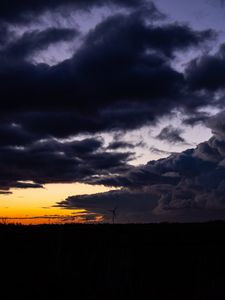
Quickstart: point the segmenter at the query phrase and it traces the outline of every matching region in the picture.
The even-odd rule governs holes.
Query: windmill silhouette
[[[116,212],[118,208],[119,207],[115,206],[114,209],[108,211],[112,214],[112,224],[115,224],[115,220],[117,216],[117,212]]]

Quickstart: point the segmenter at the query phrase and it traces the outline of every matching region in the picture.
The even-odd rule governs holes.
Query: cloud
[[[16,124],[10,123],[4,123],[0,124],[0,145],[1,147],[8,146],[24,146],[32,142],[37,138],[33,136],[33,135],[24,129],[23,127]]]
[[[2,23],[0,30],[0,38],[1,46],[4,46],[8,40],[9,40],[11,35],[12,35],[12,31],[11,33],[7,25],[3,25]]]
[[[22,1],[8,0],[10,1],[2,0],[0,6],[0,20],[7,22],[16,23],[21,22],[25,23],[33,20],[34,17],[42,14],[47,11],[52,11],[65,12],[66,8],[70,9],[79,10],[86,10],[93,7],[100,6],[115,5],[125,7],[138,7],[147,2],[140,0],[106,0],[108,1],[102,0],[53,0],[55,1],[47,0],[41,0],[37,1],[33,0],[20,0]]]
[[[85,178],[91,178],[94,176],[99,176],[109,174],[118,174],[131,166],[127,163],[135,156],[130,152],[110,152],[104,151],[102,144],[102,140],[98,139],[86,139],[78,141],[66,142],[60,142],[53,139],[35,142],[25,147],[4,147],[0,148],[0,165],[1,169],[0,180],[0,190],[8,190],[11,188],[40,188],[43,184],[52,183],[85,182]]]
[[[146,165],[135,167],[117,176],[107,176],[97,179],[98,184],[102,184],[110,186],[121,187],[120,191],[89,196],[90,195],[70,197],[57,205],[64,208],[82,207],[91,212],[95,211],[98,207],[108,209],[108,205],[121,205],[121,212],[123,214],[122,222],[128,221],[137,221],[136,210],[141,211],[143,220],[152,221],[173,220],[182,221],[207,220],[221,218],[225,217],[225,129],[224,112],[223,112],[209,119],[208,126],[214,131],[214,136],[207,141],[198,145],[195,149],[190,149],[180,153],[173,154],[166,158],[155,161],[150,161]],[[131,201],[131,209],[123,207],[123,197],[125,197],[127,202]],[[154,203],[153,207],[144,213],[146,205],[146,200],[150,206]],[[133,209],[132,204],[134,200],[138,208]],[[108,221],[108,215],[104,212],[101,213]],[[144,203],[141,199],[145,199]]]
[[[0,191],[0,195],[8,195],[12,194],[12,192],[6,191]]]
[[[24,33],[21,37],[8,43],[0,52],[0,57],[8,60],[12,60],[24,59],[30,56],[36,52],[45,49],[52,44],[62,42],[69,41],[75,38],[79,33],[76,29],[62,28],[48,28],[48,29],[41,31],[36,30],[32,31],[28,31]]]
[[[192,89],[201,90],[214,91],[224,89],[225,85],[224,86],[225,68],[225,44],[222,44],[218,52],[214,55],[205,55],[199,58],[192,60],[189,64],[186,71],[186,75],[188,82]]]
[[[103,215],[105,216],[105,221],[111,222],[111,218],[112,218],[110,210],[111,210],[117,207],[117,214],[116,221],[119,222],[129,221],[130,217],[130,221],[134,220],[141,222],[145,222],[147,213],[151,214],[151,212],[156,205],[156,200],[154,196],[150,194],[139,192],[131,192],[128,190],[122,190],[120,191],[111,191],[106,193],[102,193],[90,195],[76,196],[69,197],[64,201],[59,204],[60,207],[66,209],[77,208],[77,209],[81,208],[96,214]]]
[[[219,150],[214,149],[214,140],[199,146],[197,150],[192,150],[179,154],[173,154],[167,159],[150,162],[145,165],[134,167],[129,163],[136,156],[131,152],[123,149],[131,150],[139,144],[115,140],[107,149],[102,139],[96,138],[74,140],[74,135],[85,134],[91,136],[104,132],[127,131],[151,124],[156,124],[161,117],[170,114],[175,109],[180,109],[189,115],[193,114],[200,108],[213,102],[215,98],[198,90],[202,87],[194,84],[192,71],[194,63],[183,73],[175,67],[176,55],[179,51],[183,53],[194,48],[200,48],[215,38],[216,33],[210,30],[197,31],[184,24],[161,21],[163,16],[153,4],[135,0],[96,1],[31,1],[4,1],[0,3],[0,21],[5,24],[0,31],[0,38],[3,42],[0,57],[0,131],[0,191],[10,191],[10,188],[38,188],[48,183],[79,182],[117,187],[124,189],[116,194],[123,199],[131,197],[135,191],[135,199],[141,198],[146,204],[146,195],[151,198],[160,197],[161,201],[158,205],[163,211],[165,201],[161,197],[160,191],[167,189],[168,195],[175,195],[171,190],[180,188],[179,183],[183,182],[183,188],[188,185],[193,177],[197,176],[197,184],[202,185],[201,176],[213,172],[219,161],[222,169]],[[34,53],[59,42],[69,42],[78,35],[77,29],[59,28],[51,28],[40,30],[29,30],[27,22],[36,22],[35,17],[46,12],[61,11],[66,14],[65,6],[72,9],[87,9],[96,6],[103,6],[107,4],[130,7],[124,12],[113,14],[101,21],[82,38],[82,44],[69,58],[53,66],[46,64],[35,64],[31,62]],[[167,142],[182,141],[181,132],[167,127]],[[10,33],[10,28],[18,22],[24,22],[25,32],[19,38]],[[171,207],[177,202],[167,201]],[[106,194],[110,197],[115,194]],[[217,178],[223,175],[217,174]]]
[[[134,149],[136,147],[145,147],[145,144],[143,142],[135,143],[137,144],[126,142],[125,142],[118,140],[116,140],[112,142],[108,145],[107,149],[108,148],[109,150],[126,149]]]
[[[42,184],[39,184],[28,180],[22,181],[11,179],[11,181],[8,177],[4,178],[1,177],[0,182],[0,194],[4,195],[8,195],[13,193],[9,190],[12,189],[37,189],[44,188]]]
[[[28,223],[30,220],[31,224],[36,221],[41,221],[43,222],[44,220],[49,222],[49,224],[52,224],[57,223],[55,224],[64,223],[62,224],[69,223],[80,223],[85,222],[85,223],[89,222],[93,223],[101,221],[101,217],[99,215],[92,213],[81,212],[79,213],[75,213],[75,215],[59,215],[55,214],[34,216],[18,217],[8,217],[0,216],[0,225],[4,225],[12,223],[16,223],[18,222],[22,224],[25,222]]]
[[[221,142],[223,141],[224,138],[225,140],[225,123],[224,121],[225,117],[225,113],[224,111],[220,112],[220,113],[213,117],[209,118],[207,123],[208,127],[212,129],[213,134],[217,137],[218,137]],[[222,141],[221,140],[222,138]]]
[[[181,135],[183,132],[183,130],[178,128],[175,128],[171,125],[168,126],[163,128],[160,133],[155,137],[158,139],[164,141],[166,141],[171,144],[176,144],[183,143],[181,144],[187,143],[183,137]]]
[[[140,9],[124,14],[117,14],[109,17],[102,21],[83,38],[83,43],[72,57],[52,67],[46,64],[39,64],[35,65],[26,60],[17,59],[13,60],[12,56],[24,58],[41,49],[53,43],[72,38],[77,30],[51,28],[40,32],[34,31],[25,33],[21,38],[11,42],[5,49],[11,59],[0,58],[0,85],[1,97],[5,100],[0,103],[2,126],[10,127],[14,123],[20,125],[22,131],[36,139],[43,139],[53,136],[57,138],[66,138],[71,135],[82,133],[110,132],[110,131],[135,129],[147,124],[154,124],[160,117],[170,113],[173,108],[181,107],[185,110],[194,110],[209,103],[211,98],[204,97],[187,89],[184,73],[179,72],[172,67],[172,61],[177,51],[185,51],[192,47],[199,47],[216,35],[211,30],[195,31],[186,25],[174,23],[157,24],[146,22],[159,18],[157,9],[152,5],[148,11]]]
[[[174,153],[167,151],[154,147],[150,147],[150,149],[148,149],[152,152],[151,153],[158,155],[166,155],[168,156]]]
[[[189,115],[186,115],[182,121],[183,124],[185,125],[194,126],[198,124],[206,124],[210,116],[209,113],[203,112],[199,112],[197,111]]]

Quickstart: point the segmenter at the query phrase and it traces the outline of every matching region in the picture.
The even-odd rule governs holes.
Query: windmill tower
[[[112,224],[115,224],[115,220],[117,216],[117,211],[118,207],[117,206],[113,208],[115,209],[109,210],[109,211],[112,215]]]

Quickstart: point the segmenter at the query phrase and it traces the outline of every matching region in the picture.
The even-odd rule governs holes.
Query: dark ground
[[[22,226],[4,225],[0,226],[0,244],[1,274],[0,299],[123,299],[208,299],[212,300],[225,299],[225,223],[217,222],[204,224],[172,224],[138,225],[62,225]]]

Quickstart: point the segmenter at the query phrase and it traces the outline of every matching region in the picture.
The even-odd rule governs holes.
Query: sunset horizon
[[[4,223],[38,224],[43,223],[112,223],[112,210],[117,210],[116,223],[205,222],[213,220],[225,220],[225,97],[225,60],[224,1],[214,1],[154,0],[108,0],[80,0],[32,1],[24,0],[19,2],[12,1],[0,3],[0,91],[2,100],[0,104],[0,219]]]
[[[0,0],[0,218],[1,300],[29,299],[34,300],[66,299],[120,300],[225,300],[225,32],[225,0]]]

